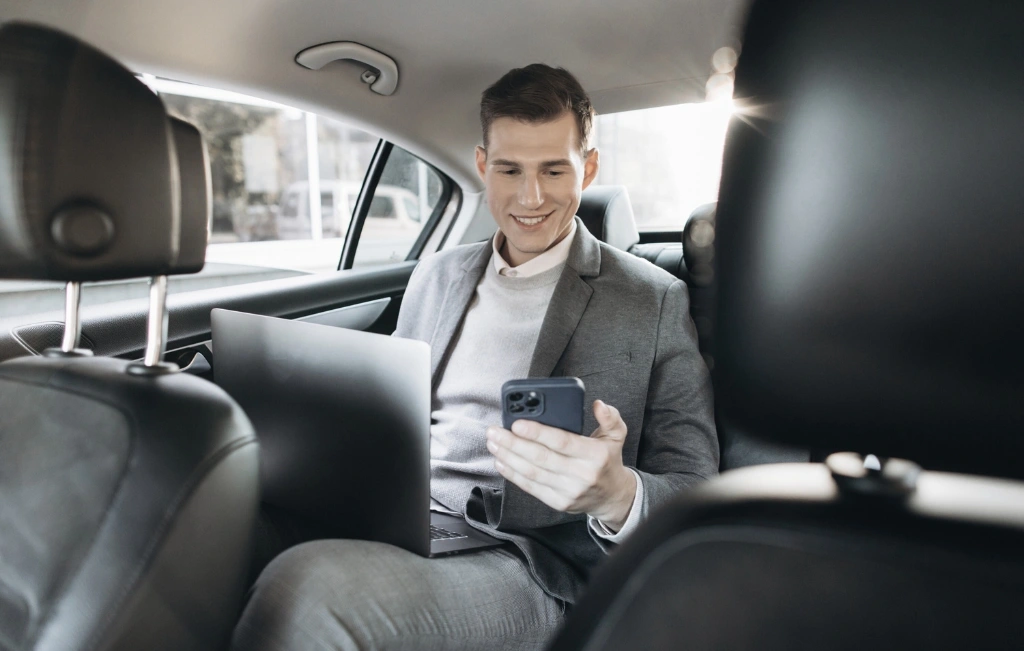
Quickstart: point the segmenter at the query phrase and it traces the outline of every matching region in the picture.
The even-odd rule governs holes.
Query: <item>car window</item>
[[[435,169],[407,151],[396,146],[391,148],[372,197],[369,210],[358,241],[353,266],[362,267],[397,262],[407,259],[429,219],[440,206],[445,194],[445,180]]]
[[[169,112],[196,125],[205,137],[210,156],[213,192],[213,222],[206,266],[239,265],[276,268],[300,272],[336,271],[351,214],[351,206],[334,205],[334,196],[348,197],[350,186],[358,192],[379,139],[363,131],[331,119],[259,99],[173,82],[154,80],[149,83],[160,94]]]
[[[625,185],[628,190],[639,230],[680,230],[693,210],[699,205],[717,200],[718,189],[726,129],[732,112],[732,101],[719,101],[679,105],[596,116],[593,143],[600,151],[600,167],[595,183]]]
[[[321,212],[322,218],[326,219],[333,218],[334,214],[334,201],[332,192],[321,192]]]
[[[419,203],[410,198],[406,197],[404,199],[406,214],[414,221],[420,221]]]
[[[390,197],[382,196],[375,196],[371,201],[368,218],[375,219],[387,219],[396,217],[393,201]]]
[[[160,95],[170,114],[194,124],[206,139],[211,169],[213,214],[206,266],[200,273],[169,278],[169,293],[182,292],[337,270],[354,205],[380,138],[337,121],[251,96],[142,75],[143,80]],[[0,281],[0,311],[5,317],[63,309],[63,283]],[[148,296],[147,278],[83,284],[81,301],[84,306]]]

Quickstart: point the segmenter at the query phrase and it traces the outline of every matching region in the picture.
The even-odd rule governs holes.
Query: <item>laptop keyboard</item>
[[[452,539],[469,538],[466,535],[453,532],[443,528],[434,525],[430,525],[430,540],[448,540]]]

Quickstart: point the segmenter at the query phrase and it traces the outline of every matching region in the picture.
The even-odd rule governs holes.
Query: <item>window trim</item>
[[[372,158],[362,185],[359,192],[354,211],[344,242],[338,270],[352,269],[363,224],[369,211],[370,205],[383,172],[387,160],[394,145],[384,139],[380,139]]]
[[[354,213],[347,232],[338,269],[343,270],[353,268],[363,225],[366,219],[378,185],[391,154],[396,146],[391,142],[381,139],[376,149],[357,199]],[[410,154],[438,176],[442,185],[439,199],[429,217],[422,224],[422,228],[404,261],[418,260],[428,241],[447,210],[454,194],[455,183],[452,179],[428,162],[414,155]]]
[[[416,157],[430,169],[437,174],[442,184],[441,193],[437,203],[427,220],[423,223],[423,227],[405,259],[407,261],[418,260],[422,252],[445,212],[452,198],[454,183],[449,177],[428,162]]]

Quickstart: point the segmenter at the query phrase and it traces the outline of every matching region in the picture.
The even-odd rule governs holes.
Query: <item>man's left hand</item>
[[[622,464],[622,448],[628,430],[617,409],[599,401],[594,401],[593,410],[599,426],[589,438],[528,420],[517,420],[510,431],[495,426],[487,429],[487,447],[495,458],[495,468],[506,479],[556,510],[573,513],[587,513],[617,532],[629,516],[637,487],[635,475]]]

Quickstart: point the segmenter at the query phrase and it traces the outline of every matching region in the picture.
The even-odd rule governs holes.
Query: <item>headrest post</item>
[[[65,293],[65,325],[61,348],[63,353],[73,353],[80,343],[81,329],[80,308],[81,282],[67,282]]]
[[[160,275],[150,279],[150,299],[147,334],[147,344],[144,361],[144,365],[148,367],[154,367],[159,366],[165,350],[168,328],[168,315],[166,309],[166,299],[168,283],[167,275]]]

